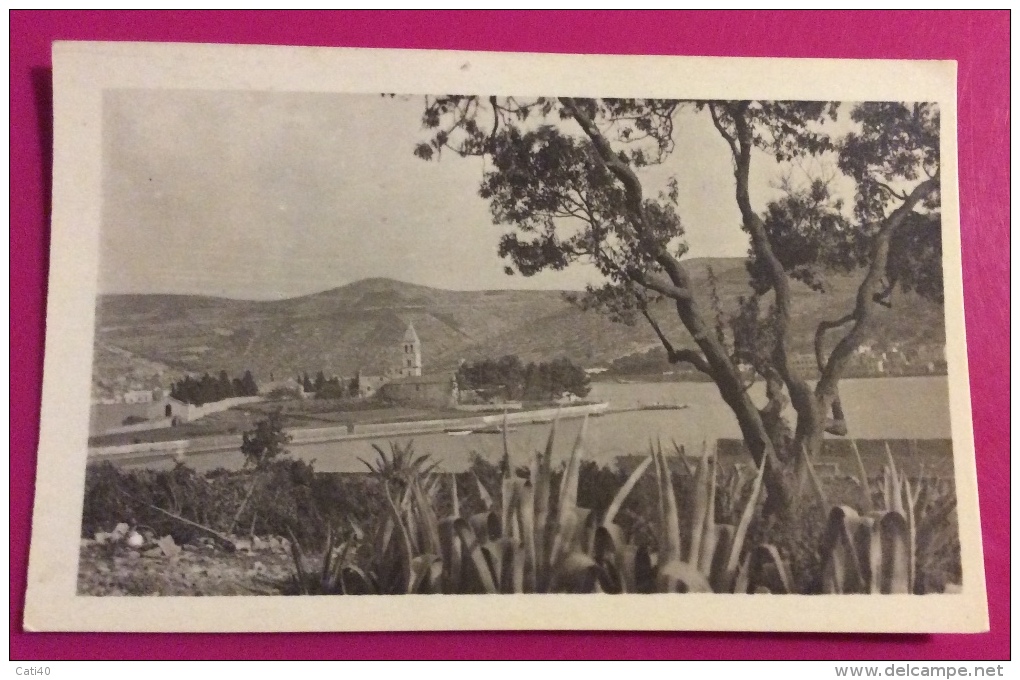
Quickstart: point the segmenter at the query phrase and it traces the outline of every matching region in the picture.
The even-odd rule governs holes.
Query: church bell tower
[[[403,337],[402,344],[400,372],[401,377],[416,377],[422,375],[422,365],[421,344],[420,340],[415,331],[413,324],[409,323],[408,327]]]

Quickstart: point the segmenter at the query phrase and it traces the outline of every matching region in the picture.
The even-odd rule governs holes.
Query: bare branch
[[[493,95],[488,98],[493,110],[493,126],[489,138],[490,146],[493,145],[496,137],[499,124],[499,110],[497,97]]]
[[[900,200],[905,201],[908,199],[908,195],[904,192],[898,192],[888,185],[888,184],[878,181],[873,182],[879,187],[885,190],[894,197]]]
[[[812,410],[811,393],[807,384],[791,365],[788,354],[791,310],[791,298],[789,276],[773,250],[763,220],[753,209],[750,198],[749,178],[753,132],[745,114],[750,102],[739,102],[731,113],[736,131],[735,158],[736,198],[744,226],[751,236],[751,244],[756,256],[764,263],[775,296],[777,341],[772,359],[776,369],[787,386],[794,409],[800,414]]]
[[[674,350],[673,346],[665,336],[657,322],[647,309],[647,305],[641,304],[640,310],[653,329],[663,346],[666,350],[668,355],[672,357]]]
[[[674,351],[670,356],[670,362],[675,364],[680,363],[688,363],[695,367],[695,368],[709,377],[714,379],[714,375],[709,364],[703,355],[696,350],[687,348],[682,348]]]
[[[824,345],[824,336],[828,331],[833,330],[849,323],[855,319],[854,314],[851,312],[837,320],[831,321],[821,321],[817,326],[814,337],[814,348],[816,360],[819,372],[824,372],[825,368]]]
[[[851,314],[855,322],[853,326],[831,351],[823,373],[815,389],[816,394],[822,401],[835,398],[835,389],[852,352],[862,341],[869,328],[876,302],[875,297],[879,290],[886,270],[892,236],[913,209],[938,187],[937,179],[929,179],[922,182],[913,189],[906,201],[883,221],[872,247],[868,271],[858,290],[854,309]]]
[[[689,289],[679,287],[654,276],[649,275],[642,271],[638,270],[633,270],[628,273],[631,279],[640,285],[672,299],[688,301],[693,300],[693,295]]]
[[[737,146],[736,141],[732,135],[726,130],[719,117],[714,103],[710,103],[708,106],[713,123],[721,135],[727,141],[735,160],[740,156]]]
[[[668,360],[671,364],[688,363],[701,372],[710,377],[715,377],[706,358],[698,351],[686,348],[675,349],[666,337],[657,322],[648,310],[646,305],[641,305],[641,312],[653,329],[667,353]]]

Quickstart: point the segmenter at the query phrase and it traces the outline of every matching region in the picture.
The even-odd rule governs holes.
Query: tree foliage
[[[939,211],[939,115],[937,105],[926,103],[857,103],[776,101],[704,101],[444,96],[427,98],[422,121],[430,136],[414,152],[426,161],[447,152],[487,159],[478,193],[488,201],[494,222],[506,228],[498,246],[508,272],[527,276],[584,262],[596,266],[604,281],[574,299],[582,308],[602,311],[621,323],[649,322],[672,363],[688,363],[712,380],[735,416],[755,461],[770,460],[766,481],[781,504],[785,502],[789,468],[803,474],[805,460],[819,451],[824,433],[847,432],[837,386],[852,353],[870,336],[876,305],[892,306],[896,288],[941,300],[941,221]],[[649,191],[642,169],[675,155],[675,139],[694,115],[708,117],[734,167],[731,191],[749,246],[747,266],[751,292],[730,319],[702,307],[683,261],[687,249],[675,178]],[[832,271],[861,275],[855,306],[819,323],[813,342],[821,380],[812,387],[791,360],[792,285],[802,284],[822,292]],[[809,157],[825,158],[853,188],[851,199],[833,187],[835,177],[818,177],[807,183],[781,182],[779,196],[760,211],[754,209],[751,164],[763,162],[779,169]],[[654,317],[668,299],[695,345],[676,347]],[[747,387],[755,380],[765,381],[767,402],[763,407],[752,402]],[[788,424],[782,414],[787,403],[794,407],[796,421]]]
[[[582,398],[590,392],[590,381],[584,370],[566,358],[559,358],[549,362],[523,364],[517,356],[508,355],[497,360],[489,359],[461,365],[457,373],[458,384],[462,389],[477,390],[499,395],[508,399],[542,401],[555,399],[567,392]]]
[[[199,377],[187,376],[173,383],[170,390],[171,397],[183,402],[198,405],[215,402],[234,397],[247,396],[256,396],[260,391],[250,371],[246,371],[242,378],[230,379],[226,371],[221,370],[216,378],[207,373]]]
[[[243,433],[241,451],[245,457],[245,466],[259,470],[265,468],[280,457],[289,453],[287,446],[291,440],[291,436],[284,430],[282,413],[277,410],[270,413],[265,419],[258,421],[253,429]]]
[[[302,385],[302,390],[307,394],[314,394],[317,399],[340,399],[349,396],[349,383],[336,376],[327,379],[323,371],[319,369],[313,381],[307,372],[298,377],[298,383]],[[350,394],[356,395],[356,391]]]

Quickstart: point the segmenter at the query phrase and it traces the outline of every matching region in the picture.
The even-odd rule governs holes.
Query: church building
[[[455,373],[423,374],[422,344],[412,324],[409,324],[401,341],[400,364],[395,371],[396,377],[386,381],[377,388],[377,393],[382,399],[398,405],[430,408],[446,408],[455,406],[458,402],[458,390]]]
[[[421,342],[412,324],[409,323],[408,327],[403,337],[402,346],[402,364],[399,369],[399,374],[401,378],[412,377],[418,377],[422,376],[422,363]]]

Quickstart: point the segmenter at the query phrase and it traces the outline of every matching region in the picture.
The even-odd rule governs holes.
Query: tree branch
[[[643,223],[643,190],[639,179],[630,166],[619,158],[612,149],[608,141],[590,118],[582,112],[576,100],[568,97],[561,97],[560,102],[576,121],[593,144],[599,156],[608,169],[624,186],[628,210]],[[639,230],[644,224],[639,224]]]
[[[646,305],[641,305],[641,312],[653,329],[667,353],[669,363],[674,364],[688,362],[703,374],[715,378],[706,358],[698,351],[686,348],[675,349],[666,337],[657,322],[648,310]]]
[[[493,146],[496,138],[499,122],[499,110],[497,97],[493,95],[489,97],[489,102],[493,109],[493,126],[489,138],[489,142],[490,146]]]
[[[707,105],[714,125],[721,135],[729,145],[734,159],[738,158],[740,154],[737,148],[736,142],[733,136],[726,130],[721,121],[716,110],[714,102]]]
[[[904,192],[899,192],[895,191],[892,187],[885,183],[876,180],[874,183],[879,187],[885,190],[894,197],[904,201],[908,200],[908,195]]]
[[[581,109],[574,98],[561,97],[560,102],[578,124],[592,143],[600,158],[607,168],[624,185],[626,206],[640,240],[667,274],[673,284],[675,290],[689,290],[689,277],[678,260],[669,253],[663,245],[654,242],[645,223],[643,189],[640,180],[629,165],[613,152],[611,145],[595,124]],[[692,299],[687,291],[685,299]],[[681,299],[672,294],[667,294],[675,299]]]
[[[824,372],[825,368],[824,345],[824,336],[829,330],[833,330],[849,323],[854,320],[854,315],[852,312],[836,320],[832,321],[821,321],[817,327],[814,336],[814,348],[817,365],[820,373]]]
[[[632,270],[628,272],[628,276],[638,284],[672,299],[688,301],[693,300],[693,295],[689,289],[680,287],[664,281],[659,278],[651,276],[639,270]]]
[[[655,242],[654,237],[646,223],[641,183],[629,165],[614,153],[608,141],[572,98],[560,98],[560,103],[589,139],[594,149],[605,166],[624,187],[625,205],[639,239],[668,277],[672,285],[663,285],[661,281],[641,274],[631,279],[637,283],[674,299],[679,317],[703,353],[712,376],[723,398],[733,410],[745,440],[757,465],[761,465],[763,460],[771,459],[766,474],[778,476],[773,480],[779,489],[784,483],[779,472],[780,464],[757,409],[745,391],[743,382],[724,345],[710,333],[691,291],[690,277],[678,259],[671,254],[663,244]]]
[[[670,357],[670,362],[675,364],[687,362],[709,377],[714,379],[715,375],[704,356],[696,350],[687,348],[681,348],[674,351]]]
[[[802,421],[812,416],[815,406],[808,385],[790,364],[788,353],[791,309],[791,298],[789,276],[773,250],[761,218],[753,209],[750,200],[749,177],[753,132],[745,114],[750,102],[739,102],[731,113],[736,131],[736,143],[731,145],[735,152],[736,197],[745,229],[750,233],[752,247],[756,256],[764,263],[775,297],[777,340],[772,358],[774,365],[788,388],[792,405]],[[725,130],[720,130],[726,137]]]
[[[876,303],[875,296],[879,291],[887,266],[891,240],[895,232],[917,205],[939,186],[937,179],[928,179],[916,186],[903,204],[884,220],[872,247],[868,271],[857,292],[854,310],[850,314],[854,321],[854,325],[831,351],[823,373],[815,389],[816,396],[823,401],[834,399],[836,386],[854,349],[861,343],[869,329]]]

